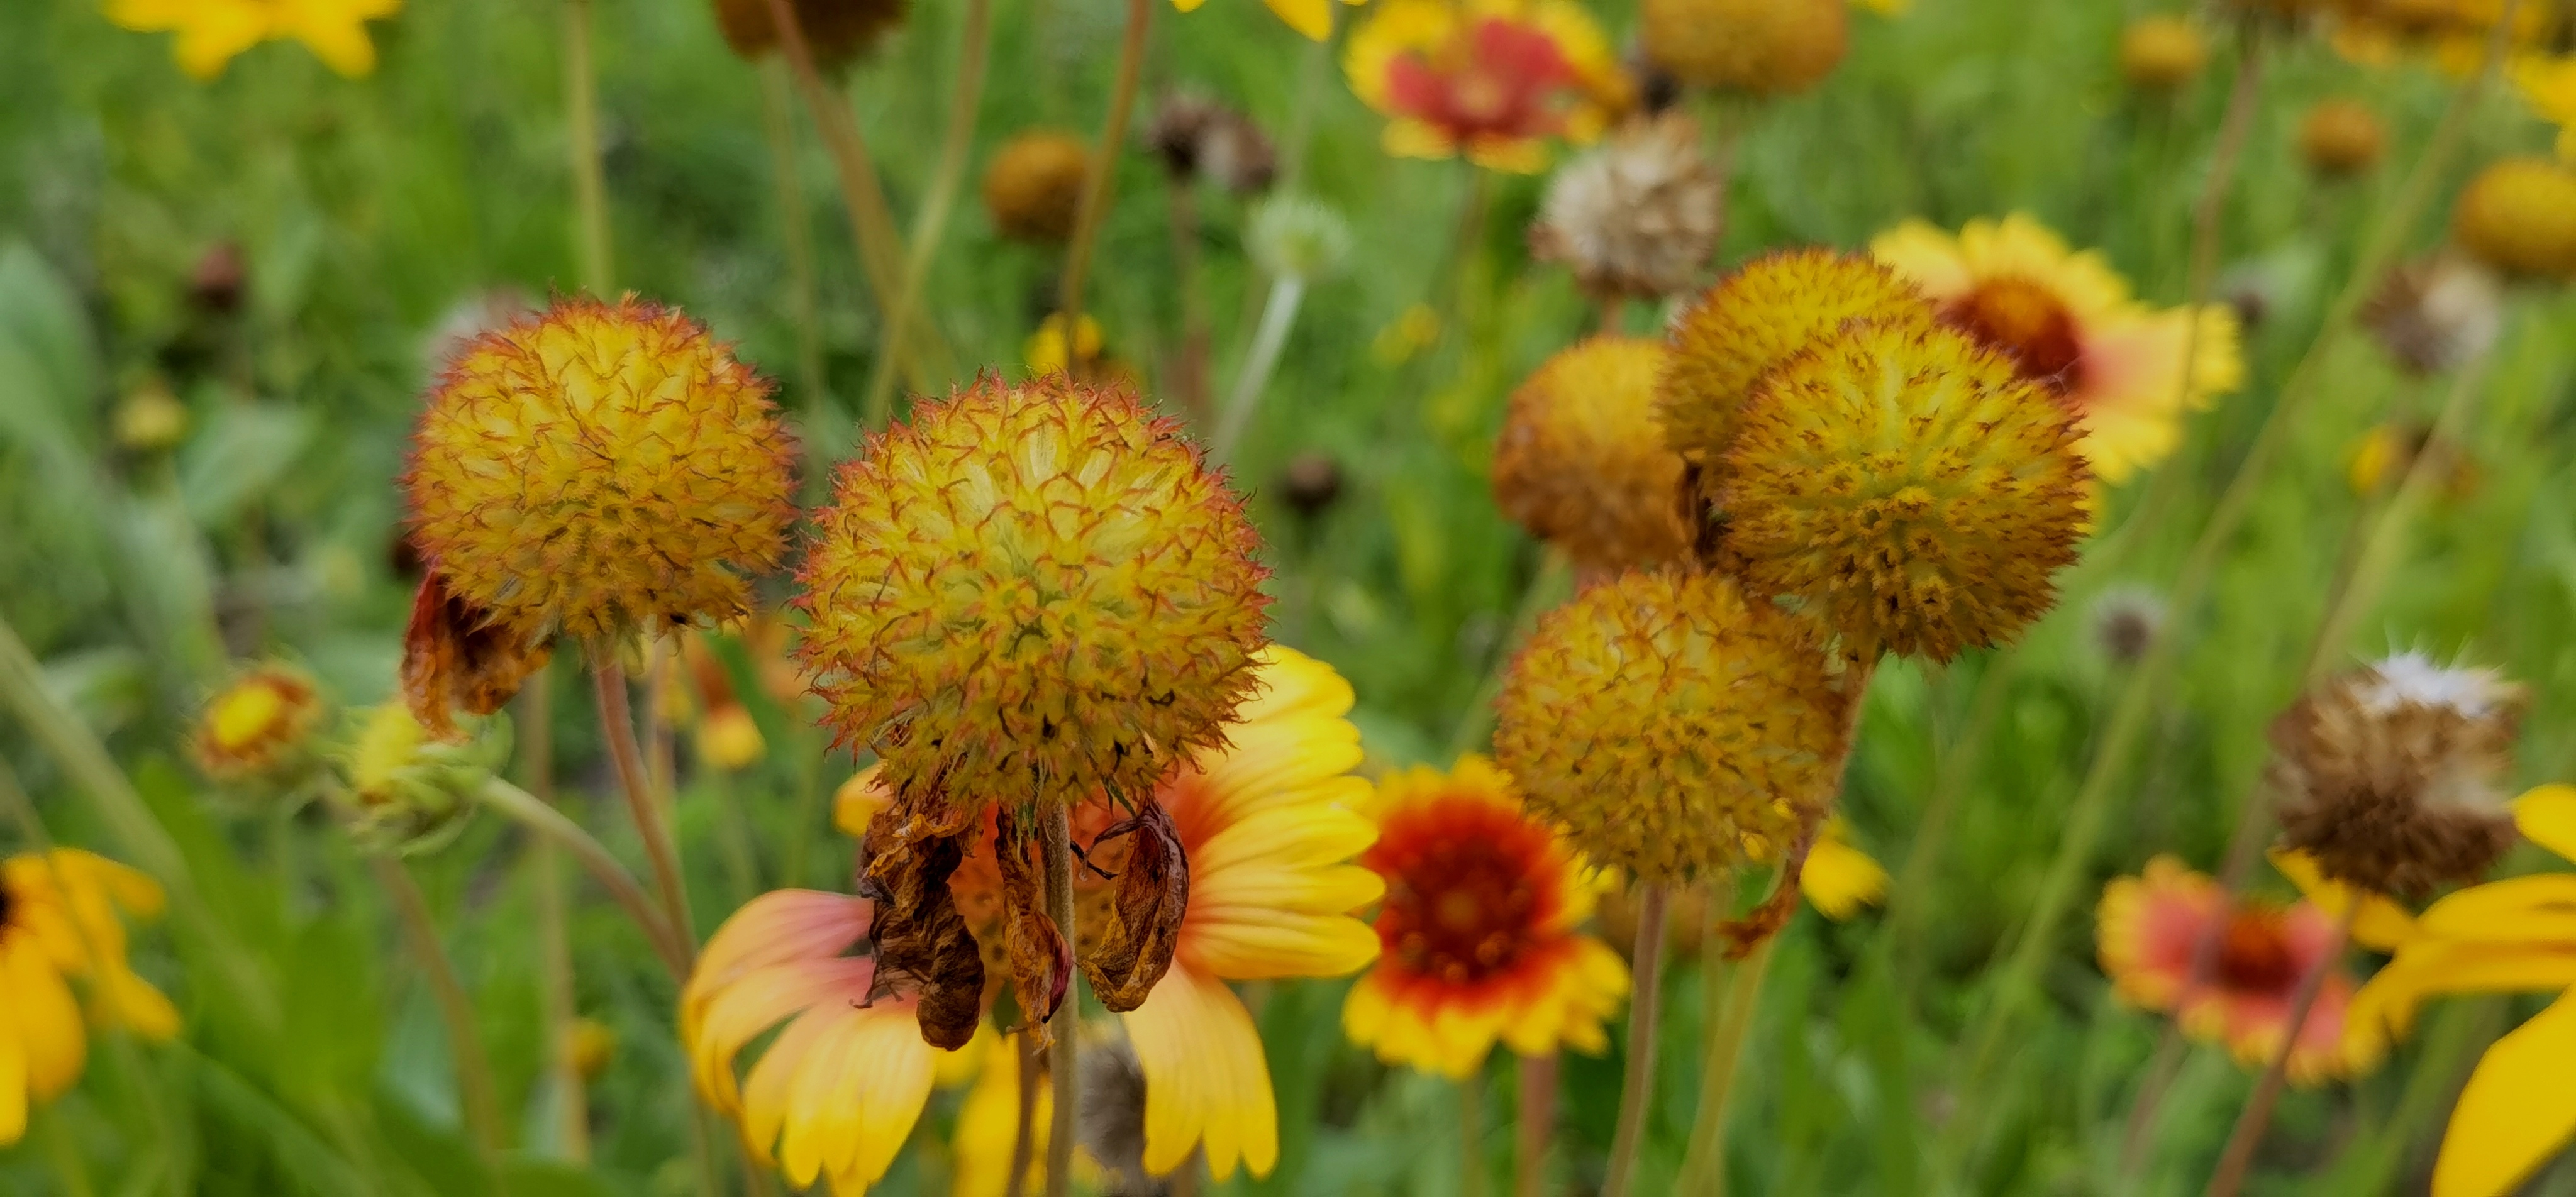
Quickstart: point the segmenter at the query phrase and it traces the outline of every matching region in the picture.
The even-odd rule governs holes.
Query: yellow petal
[[[2463,943],[2421,939],[2406,946],[2354,996],[2350,1018],[2377,1018],[2401,1037],[2410,1027],[2418,1006],[2432,996],[2463,993],[2557,991],[2576,984],[2576,947],[2555,949],[2513,944]]]
[[[2416,920],[2405,909],[2383,895],[2365,892],[2350,937],[2357,943],[2381,952],[2392,952],[2416,932]],[[2326,880],[2314,859],[2304,853],[2275,848],[2267,854],[2276,869],[2295,884],[2305,896],[2331,919],[2340,920],[2355,889],[2345,883]]]
[[[2426,910],[2418,925],[2426,936],[2462,942],[2576,946],[2576,874],[2556,873],[2511,878],[2468,888],[2445,897]]]
[[[0,1025],[0,1147],[13,1146],[23,1137],[27,1122],[29,1106],[27,1064],[22,1030],[14,1025]]]
[[[1203,4],[1205,0],[1173,0],[1174,7],[1179,11],[1184,13],[1193,12]]]
[[[1837,837],[1820,837],[1811,850],[1802,878],[1802,893],[1821,913],[1836,921],[1847,921],[1864,905],[1875,905],[1883,899],[1890,879],[1886,869],[1871,856]]]
[[[1265,0],[1271,11],[1292,28],[1314,41],[1323,41],[1330,37],[1332,24],[1330,0]]]
[[[1146,1081],[1145,1168],[1154,1175],[1169,1175],[1203,1141],[1210,1174],[1221,1182],[1232,1175],[1239,1163],[1256,1176],[1268,1176],[1277,1160],[1276,1108],[1262,1045],[1248,1012],[1223,981],[1177,963],[1138,1009],[1121,1016]]]
[[[2518,828],[2526,838],[2566,859],[2576,862],[2576,787],[2564,784],[2549,784],[2528,791],[2514,802],[2514,815]]]
[[[1178,955],[1212,975],[1244,980],[1301,976],[1337,976],[1352,973],[1375,959],[1381,947],[1376,932],[1358,919],[1342,915],[1274,914],[1268,921],[1250,918],[1211,920],[1208,926],[1187,929]]]
[[[22,1040],[23,1089],[37,1101],[50,1100],[68,1090],[79,1077],[85,1062],[85,1033],[77,1002],[62,975],[31,951],[10,950],[0,959],[0,1001],[5,1001],[5,1016]]]
[[[2477,1066],[2456,1104],[2434,1171],[2432,1197],[2503,1197],[2559,1152],[2576,1133],[2576,1086],[2568,1082],[2569,1061],[2576,1060],[2576,992],[2566,995],[2491,1046]]]

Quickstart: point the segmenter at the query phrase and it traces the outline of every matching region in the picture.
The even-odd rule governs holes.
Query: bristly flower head
[[[841,740],[879,752],[886,784],[904,799],[944,793],[963,808],[1080,801],[1100,789],[1140,796],[1177,760],[1223,741],[1223,726],[1253,686],[1252,656],[1263,646],[1264,569],[1252,558],[1258,541],[1235,496],[1168,419],[1157,419],[1127,387],[1090,387],[1056,374],[1015,387],[988,378],[943,402],[923,403],[908,423],[872,437],[863,457],[845,466],[804,572],[811,623],[800,650]]]
[[[2327,876],[2379,892],[2422,897],[2440,885],[2475,880],[2511,847],[2517,833],[2499,783],[2508,770],[2527,694],[2490,670],[2438,665],[2422,654],[2408,651],[2331,680],[2276,718],[2270,733],[2275,750],[2270,779],[2283,798],[2281,821],[2286,845],[2314,857]]]
[[[2206,65],[2209,54],[2206,37],[2197,22],[2182,16],[2159,14],[2136,18],[2123,29],[2118,48],[2118,60],[2123,77],[2134,87],[2159,92],[2175,90],[2199,75]]]
[[[1540,220],[1529,231],[1533,255],[1567,265],[1587,292],[1606,297],[1659,297],[1689,288],[1709,258],[1720,231],[1723,182],[1715,167],[1699,152],[1699,126],[1684,114],[1668,113],[1650,122],[1632,122],[1602,147],[1562,169],[1550,183]]]
[[[2300,153],[2311,170],[2324,177],[2346,177],[2367,171],[2385,154],[2386,126],[2368,104],[2350,98],[2330,97],[2316,102],[2302,119],[2299,134]]]
[[[1651,414],[1654,389],[1669,352],[1660,340],[1608,336],[1589,339],[1552,357],[1513,393],[1493,461],[1492,484],[1499,507],[1533,535],[1551,542],[1588,570],[1609,573],[1625,568],[1651,568],[1680,560],[1691,546],[1676,498],[1684,463],[1665,447]]]
[[[1842,710],[1817,633],[1807,621],[1745,596],[1723,575],[1636,572],[1593,587],[1542,619],[1511,668],[1498,701],[1497,758],[1519,783],[1530,811],[1558,825],[1587,858],[1654,882],[1686,880],[1710,870],[1780,855],[1821,816]]]
[[[1805,91],[1830,74],[1847,53],[1849,33],[1845,0],[1645,0],[1641,14],[1642,39],[1647,55],[1656,65],[1687,85],[1776,97]]]
[[[2055,603],[2053,573],[2075,558],[2088,481],[2072,416],[2001,357],[1946,326],[1859,324],[1774,370],[1753,393],[1721,470],[1722,552],[1756,596],[1793,598],[1843,636],[1847,653],[1867,662],[1883,651],[1947,662],[1963,649],[2006,642]]]
[[[983,201],[996,230],[1008,237],[1039,243],[1062,242],[1070,236],[1077,219],[1090,161],[1090,149],[1080,137],[1053,130],[1030,130],[1012,137],[993,154],[980,187]]]
[[[734,619],[750,609],[749,578],[779,565],[793,518],[793,447],[769,399],[770,388],[690,317],[629,296],[614,305],[587,298],[560,299],[545,313],[483,336],[457,357],[430,395],[415,432],[412,466],[404,478],[416,546],[447,592],[524,645],[561,635],[610,639],[659,620]]]
[[[1356,95],[1371,108],[1391,118],[1383,137],[1386,152],[1403,157],[1444,158],[1462,154],[1481,167],[1533,174],[1546,168],[1550,138],[1588,144],[1632,101],[1633,89],[1605,35],[1589,13],[1571,0],[1386,0],[1349,37],[1344,68]]]
[[[1659,388],[1657,411],[1669,447],[1703,470],[1714,465],[1735,438],[1743,407],[1758,380],[1768,371],[1855,319],[1930,324],[1934,311],[1912,285],[1870,258],[1819,248],[1772,253],[1748,263],[1710,289],[1676,321],[1671,335],[1672,355]]]
[[[2535,156],[2503,159],[2490,165],[2471,181],[2455,203],[2452,224],[2453,239],[2460,247],[2493,268],[2510,275],[2576,281],[2576,166]]]
[[[302,671],[279,662],[264,662],[247,669],[209,699],[190,740],[191,753],[208,776],[226,781],[275,776],[302,757],[324,707],[313,679]]]

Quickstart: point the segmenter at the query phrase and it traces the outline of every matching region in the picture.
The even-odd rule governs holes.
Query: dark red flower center
[[[1480,21],[1468,35],[1436,55],[1404,54],[1390,62],[1387,78],[1389,102],[1397,112],[1435,127],[1459,143],[1482,138],[1523,139],[1552,135],[1562,123],[1559,94],[1580,84],[1580,78],[1553,38],[1535,27],[1491,16]]]
[[[2278,910],[2263,908],[2241,908],[2230,915],[2223,933],[2215,968],[2216,978],[2222,987],[2234,990],[2286,990],[2297,983],[2299,965],[2288,939],[2286,917]]]
[[[2047,385],[2061,397],[2077,392],[2082,384],[2082,348],[2071,312],[2049,288],[2022,276],[2005,276],[1982,281],[1970,292],[1947,305],[1944,314],[1948,321],[1988,346],[2011,356],[2021,377]]]
[[[1454,984],[1475,984],[1515,967],[1562,899],[1556,891],[1546,832],[1504,809],[1464,799],[1440,801],[1388,820],[1379,842],[1361,860],[1387,880],[1387,892],[1376,924],[1385,952],[1409,972]]]

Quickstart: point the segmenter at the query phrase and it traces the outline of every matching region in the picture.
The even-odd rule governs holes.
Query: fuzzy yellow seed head
[[[1676,500],[1684,463],[1665,446],[1651,412],[1656,383],[1669,352],[1659,340],[1599,336],[1554,355],[1514,392],[1494,457],[1492,483],[1499,507],[1525,529],[1565,550],[1580,566],[1601,571],[1657,566],[1678,560],[1690,546]]]
[[[430,396],[415,433],[412,465],[405,478],[417,548],[449,593],[489,614],[494,625],[525,645],[562,634],[586,638],[613,637],[657,619],[736,618],[750,609],[749,578],[779,565],[793,518],[793,448],[768,399],[769,387],[692,319],[630,297],[614,305],[585,298],[561,300],[544,314],[480,336],[459,353]]]
[[[197,763],[210,776],[227,781],[272,773],[299,756],[323,710],[315,682],[303,672],[279,663],[256,665],[226,685],[209,700],[189,744]]]
[[[1687,460],[1704,467],[1715,463],[1735,437],[1742,407],[1764,373],[1855,319],[1932,324],[1937,312],[1914,286],[1871,257],[1820,249],[1776,252],[1749,263],[1705,293],[1676,323],[1671,334],[1672,353],[1660,386],[1656,408],[1668,445]]]
[[[799,649],[840,740],[876,750],[884,784],[900,798],[942,793],[963,807],[1085,800],[1104,787],[1139,796],[1189,751],[1223,743],[1223,726],[1255,683],[1251,657],[1263,644],[1265,570],[1253,560],[1258,540],[1236,497],[1169,420],[1156,418],[1126,386],[1086,386],[1056,374],[1016,387],[987,379],[945,401],[922,403],[908,423],[872,437],[862,457],[844,467],[804,572],[811,623]]]
[[[1030,131],[1011,138],[994,153],[982,181],[982,198],[996,229],[1006,236],[1043,243],[1062,242],[1070,236],[1077,219],[1089,163],[1089,149],[1081,139],[1069,134],[1051,131]]]
[[[2074,559],[2089,476],[2075,447],[2079,432],[2072,416],[2041,387],[2017,377],[2013,363],[1946,327],[1860,324],[1779,368],[1755,391],[1725,462],[1723,548],[1754,595],[1792,597],[1844,637],[1847,652],[1866,661],[1885,651],[1947,662],[1961,649],[2006,642],[2055,603],[2053,573]]]
[[[2311,170],[2323,176],[2338,177],[2357,174],[2375,165],[2383,154],[2386,141],[2386,128],[2370,106],[2351,99],[2327,98],[2313,105],[2301,122],[2299,137],[2301,155]]]
[[[2168,15],[2153,15],[2134,20],[2123,31],[2119,47],[2119,66],[2124,77],[2131,85],[2145,90],[2168,91],[2189,82],[2205,68],[2208,57],[2207,40],[2198,25],[2189,19]]]
[[[2459,246],[2495,269],[2515,275],[2576,279],[2576,169],[2535,156],[2499,160],[2482,171],[2461,194],[2454,209],[2452,233]]]
[[[1849,23],[1845,0],[1643,0],[1640,36],[1648,59],[1682,84],[1768,96],[1795,94],[1816,85],[1838,65],[1848,49]]]
[[[1650,882],[1678,881],[1778,853],[1818,814],[1838,732],[1838,700],[1829,683],[1819,633],[1809,622],[1746,596],[1723,575],[1638,572],[1589,588],[1566,606],[1542,618],[1507,676],[1498,702],[1497,757],[1520,785],[1529,809],[1556,824],[1593,863],[1625,869]]]

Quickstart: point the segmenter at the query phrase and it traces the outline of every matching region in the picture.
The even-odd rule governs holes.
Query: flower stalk
[[[1049,1027],[1053,1040],[1049,1061],[1053,1108],[1047,1154],[1046,1197],[1068,1197],[1071,1191],[1072,1154],[1078,1132],[1079,1077],[1077,1064],[1079,996],[1069,993],[1054,1011]],[[1067,944],[1079,943],[1074,896],[1069,816],[1065,805],[1050,803],[1040,818],[1041,849],[1049,915]]]
[[[890,420],[898,346],[908,337],[921,303],[927,277],[958,196],[973,143],[992,41],[991,0],[967,0],[961,49],[940,152],[929,189],[915,217],[910,246],[899,285],[888,312],[876,367],[870,377],[863,412],[867,428],[881,428]]]
[[[1099,228],[1111,200],[1116,162],[1125,142],[1139,84],[1154,0],[1128,0],[1125,28],[1108,112],[1090,170],[1073,234],[1068,243],[1058,305],[1069,346],[1073,341],[1083,313],[1084,287]],[[1076,355],[1068,353],[1068,366],[1078,371],[1084,367]],[[1058,1183],[1051,1172],[1050,1187]],[[786,0],[770,0],[776,6]]]
[[[2357,893],[2347,903],[2317,964],[2303,976],[2296,991],[2281,1042],[2272,1054],[2241,1110],[2206,1192],[2207,1197],[2237,1197],[2284,1085],[2288,1063],[2324,983],[2348,941],[2364,902]]]
[[[429,987],[443,1023],[457,1081],[460,1109],[467,1134],[487,1168],[496,1165],[502,1142],[496,1088],[469,994],[465,989],[442,942],[437,923],[414,879],[399,859],[370,854],[369,864],[392,904],[398,922]]]
[[[1634,978],[1622,1095],[1602,1197],[1626,1197],[1632,1191],[1652,1094],[1659,1029],[1661,980],[1668,936],[1666,932],[1668,895],[1665,885],[1647,884],[1640,887],[1636,939],[1632,952]]]
[[[554,807],[517,786],[496,778],[488,780],[477,792],[479,802],[523,826],[542,840],[565,850],[600,884],[638,927],[675,978],[686,979],[691,963],[691,953],[671,927],[649,893],[601,843]]]
[[[614,768],[652,869],[667,926],[679,943],[694,943],[678,853],[659,802],[651,791],[644,762],[636,741],[625,672],[612,649],[601,645],[595,649],[592,676],[598,708]]]

